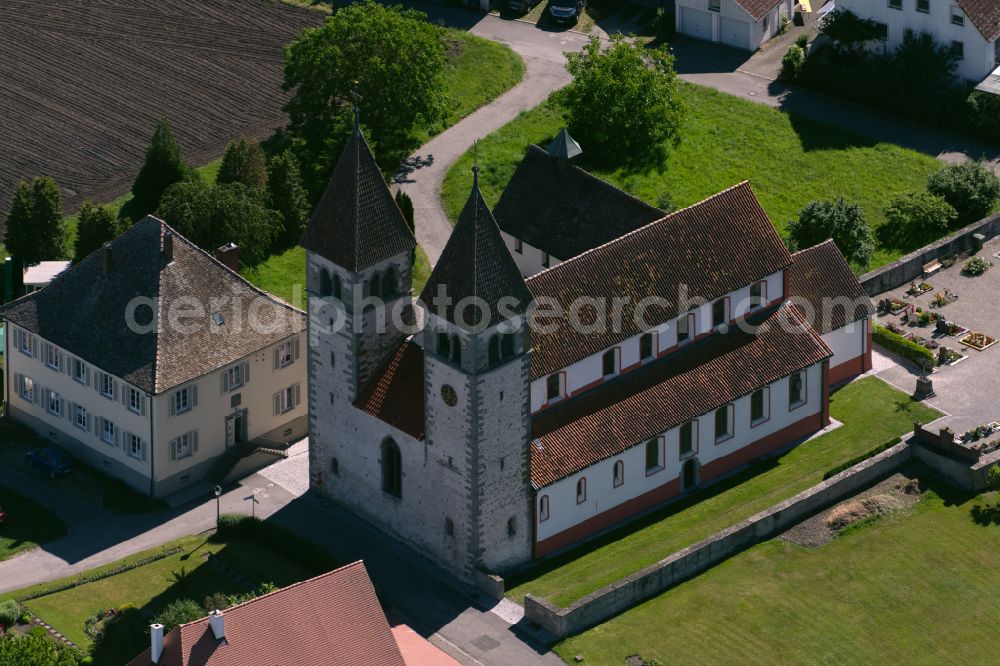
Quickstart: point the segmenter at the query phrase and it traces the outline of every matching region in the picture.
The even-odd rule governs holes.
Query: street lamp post
[[[220,520],[221,500],[222,488],[218,484],[214,488],[214,494],[216,498],[217,504],[217,528]]]

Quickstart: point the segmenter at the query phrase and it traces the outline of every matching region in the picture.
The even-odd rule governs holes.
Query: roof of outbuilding
[[[716,333],[644,368],[628,373],[565,403],[542,412],[533,418],[533,441],[530,448],[532,485],[538,489],[621,452],[698,416],[710,412],[776,380],[830,357],[832,352],[793,307],[783,304],[746,319],[755,331],[739,325],[724,333]]]
[[[300,240],[301,246],[352,272],[359,272],[392,257],[413,250],[416,242],[384,179],[364,136],[356,126],[335,167],[331,179]]]
[[[616,240],[560,264],[529,279],[526,283],[536,299],[553,299],[561,305],[561,316],[545,319],[552,332],[533,335],[532,378],[541,377],[677,316],[681,290],[685,287],[688,298],[713,299],[788,267],[792,258],[748,185],[745,181],[698,204],[679,211]],[[626,297],[619,326],[609,325],[592,332],[595,310],[586,300],[601,299],[609,306],[619,298]],[[655,296],[663,300],[648,305],[643,300]],[[552,311],[548,308],[538,308],[536,316]]]
[[[359,409],[420,440],[424,438],[425,431],[424,408],[425,403],[423,378],[424,358],[422,349],[411,341],[403,341],[382,368],[377,371],[367,386],[363,388],[354,404]]]
[[[270,666],[293,663],[297,666],[354,666],[358,664],[376,664],[388,666],[406,666],[363,563],[359,561],[313,578],[284,588],[223,611],[226,643],[219,645],[214,637],[207,617],[176,627],[165,636],[159,666]],[[149,648],[130,662],[129,666],[150,666]]]
[[[742,8],[753,17],[754,21],[759,21],[770,11],[783,0],[734,0],[738,6]]]
[[[645,203],[633,196],[573,165],[558,166],[557,159],[538,146],[531,145],[500,197],[494,212],[500,228],[508,234],[563,261],[616,239],[627,233],[664,217],[666,213]]]
[[[956,0],[957,3],[987,41],[992,41],[1000,38],[1000,0]]]
[[[483,197],[478,185],[478,173],[475,173],[472,190],[447,243],[425,286],[420,298],[429,310],[438,316],[469,331],[479,332],[501,322],[500,313],[511,316],[526,313],[532,298],[523,278],[501,235],[496,222]],[[438,298],[443,288],[447,299]],[[462,304],[463,308],[459,312],[455,306]]]
[[[101,369],[149,393],[157,394],[245,357],[307,328],[305,313],[250,284],[155,217],[147,216],[112,242],[109,275],[102,273],[102,248],[60,274],[45,288],[0,307],[0,316],[32,332]],[[150,332],[132,330],[127,321],[130,305],[138,304],[132,316],[138,325],[152,325]],[[162,250],[165,234],[172,233],[173,261],[166,263]],[[218,306],[224,324],[213,323],[211,307],[221,298],[228,299]]]
[[[871,316],[875,313],[875,309],[844,257],[833,241],[829,240],[820,244],[792,254],[793,264],[788,270],[787,297],[801,302],[796,304],[800,312],[818,333],[825,334],[851,323]]]

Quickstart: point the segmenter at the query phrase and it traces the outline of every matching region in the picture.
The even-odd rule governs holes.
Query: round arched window
[[[454,407],[457,404],[458,398],[456,391],[451,385],[446,384],[442,387],[441,392],[442,398],[446,405]]]

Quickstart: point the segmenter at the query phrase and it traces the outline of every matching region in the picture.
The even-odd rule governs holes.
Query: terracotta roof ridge
[[[744,180],[739,183],[729,187],[703,200],[686,207],[667,213],[662,217],[614,239],[561,262],[556,265],[541,271],[525,279],[526,284],[530,284],[535,279],[578,261],[609,246],[612,246],[642,231],[665,222],[673,217],[707,203],[749,184],[749,180]]]
[[[814,326],[807,322],[798,307],[794,306],[789,299],[782,302],[780,307],[788,311],[793,318],[798,322],[800,326],[812,336],[813,340],[819,344],[825,351],[828,359],[834,355],[832,350],[822,338],[819,332],[816,331]]]
[[[791,254],[793,258],[799,255],[807,253],[814,250],[831,244],[835,245],[835,241],[831,238],[806,248],[802,248]]]

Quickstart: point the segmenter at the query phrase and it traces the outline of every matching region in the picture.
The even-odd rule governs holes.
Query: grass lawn
[[[0,523],[0,562],[15,555],[64,536],[67,531],[66,526],[60,518],[45,508],[31,500],[0,485],[0,509],[8,515],[4,523]]]
[[[315,574],[267,547],[252,541],[237,539],[226,540],[202,535],[187,537],[86,573],[90,574],[114,568],[127,561],[134,561],[176,546],[183,548],[181,552],[149,564],[94,582],[24,602],[30,610],[85,649],[90,648],[91,640],[84,630],[84,622],[99,611],[131,604],[145,612],[155,614],[171,601],[186,597],[201,603],[205,597],[217,592],[228,594],[247,592],[240,585],[214,567],[208,566],[206,556],[211,553],[257,585],[264,582],[272,582],[280,587],[309,578]],[[125,663],[140,651],[148,638],[141,641],[122,641],[122,645],[103,650],[101,663]],[[54,581],[6,595],[12,597],[37,589],[49,589],[62,581]]]
[[[911,429],[914,421],[930,422],[939,416],[937,412],[917,402],[873,376],[854,382],[834,393],[831,399],[831,416],[845,424],[831,432],[800,445],[779,458],[761,462],[734,476],[687,499],[671,505],[615,532],[541,565],[524,576],[511,579],[507,595],[520,603],[528,592],[562,606],[662,559],[820,482],[826,471]]]
[[[957,495],[948,487],[935,484],[913,511],[892,515],[813,550],[776,540],[763,543],[583,634],[563,641],[555,650],[569,663],[579,653],[587,664],[624,664],[626,657],[636,653],[668,663],[749,664],[850,664],[854,663],[959,664],[996,663],[996,634],[987,627],[1000,609],[1000,525],[980,525],[972,519],[975,506],[999,501],[995,493],[975,499]]]
[[[860,204],[873,228],[884,224],[883,205],[894,195],[924,189],[929,175],[944,166],[933,158],[892,144],[880,143],[856,134],[682,81],[679,88],[689,111],[679,148],[671,153],[665,162],[645,170],[609,170],[589,161],[586,144],[579,165],[653,205],[660,205],[661,198],[668,197],[676,209],[691,205],[748,178],[766,213],[781,233],[809,201],[839,196]],[[480,182],[488,203],[495,205],[530,142],[545,146],[564,124],[560,108],[551,101],[527,112],[479,143]],[[468,194],[471,154],[466,154],[451,168],[441,192],[447,213],[455,221]],[[879,248],[872,260],[872,268],[898,258],[911,248]]]

